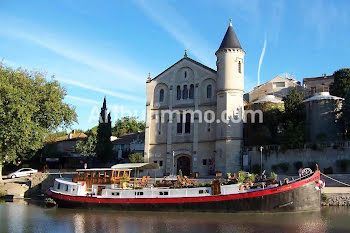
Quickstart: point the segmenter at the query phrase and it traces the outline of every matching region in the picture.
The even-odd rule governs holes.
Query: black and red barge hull
[[[289,184],[269,189],[228,195],[216,195],[201,197],[162,198],[106,198],[94,197],[72,196],[49,191],[49,195],[56,201],[58,207],[71,208],[106,208],[118,210],[145,211],[188,211],[227,212],[250,211],[264,212],[275,211],[313,211],[320,210],[321,196],[320,190],[316,189],[316,183],[320,178],[320,174],[317,170],[311,177]]]

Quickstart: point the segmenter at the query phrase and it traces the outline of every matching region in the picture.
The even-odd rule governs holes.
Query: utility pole
[[[260,161],[261,159],[260,163],[261,161],[260,168],[260,172],[262,175],[262,152],[264,148],[262,147],[264,146],[260,146],[259,151],[260,149],[260,156],[261,154],[260,158],[261,156]]]

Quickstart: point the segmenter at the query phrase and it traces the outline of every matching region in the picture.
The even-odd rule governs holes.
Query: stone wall
[[[31,197],[33,198],[39,195],[46,193],[46,192],[49,188],[53,186],[54,182],[55,179],[61,177],[61,176],[67,178],[72,178],[76,176],[76,172],[72,172],[70,173],[66,173],[62,174],[58,173],[41,173],[33,174],[31,178],[31,184],[29,190],[25,192],[25,197]]]
[[[350,161],[350,141],[338,144],[329,144],[313,145],[308,148],[293,150],[282,151],[278,146],[265,146],[262,153],[263,169],[269,174],[273,166],[278,167],[277,173],[283,174],[296,174],[297,170],[295,167],[295,163],[300,161],[303,163],[303,167],[308,167],[313,166],[314,163],[317,163],[321,171],[324,172],[329,168],[333,169],[333,173],[350,173],[350,164],[346,165],[346,169],[339,166],[340,161]],[[248,154],[248,166],[244,169],[251,170],[255,167],[260,167],[260,152],[257,147],[250,147],[245,154]],[[284,171],[280,167],[281,164],[288,164],[288,170]]]
[[[344,193],[339,194],[333,193],[335,194],[323,194],[322,197],[322,205],[325,206],[350,206],[350,194]]]

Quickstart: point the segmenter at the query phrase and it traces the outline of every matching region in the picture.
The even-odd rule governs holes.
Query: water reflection
[[[350,232],[350,208],[344,207],[333,207],[325,208],[320,212],[286,213],[268,213],[263,214],[243,213],[235,214],[213,213],[194,213],[140,212],[124,212],[93,210],[54,209],[48,209],[33,205],[28,205],[13,203],[11,204],[0,204],[0,232],[49,232],[60,233],[77,232],[81,233],[90,232],[96,233],[101,232],[125,232],[136,233],[140,232],[151,233],[161,233],[168,232],[173,233],[188,232],[217,233],[240,232],[337,232]]]

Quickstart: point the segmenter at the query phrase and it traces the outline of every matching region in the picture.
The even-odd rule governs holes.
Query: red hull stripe
[[[320,180],[320,172],[316,171],[312,177],[287,185],[265,190],[234,194],[226,195],[222,195],[199,197],[192,197],[170,198],[99,198],[93,197],[73,196],[62,194],[56,193],[49,190],[49,195],[54,198],[63,200],[76,202],[95,203],[118,204],[137,204],[160,203],[182,203],[205,202],[211,202],[232,200],[256,197],[270,195],[283,192],[289,191],[293,189],[298,188],[309,183],[314,182]]]

